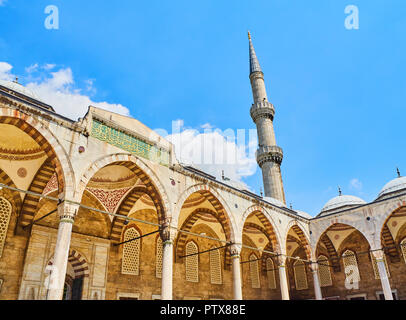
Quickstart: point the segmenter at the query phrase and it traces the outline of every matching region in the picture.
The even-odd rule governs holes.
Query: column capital
[[[318,262],[316,261],[311,261],[311,263],[309,265],[310,269],[312,273],[317,273],[319,268]]]
[[[62,202],[58,204],[58,213],[60,220],[60,222],[64,222],[73,223],[76,216],[79,210],[80,205],[79,204],[62,201]]]
[[[278,266],[281,267],[285,267],[286,263],[286,259],[287,259],[285,255],[279,255],[277,258]]]
[[[381,249],[377,250],[373,250],[372,253],[372,254],[377,261],[384,261],[384,258],[385,254],[383,250]]]
[[[166,218],[163,223],[161,227],[160,235],[164,244],[169,243],[171,243],[172,244],[174,240],[176,235],[176,231],[175,229],[170,227],[171,220],[170,218]]]
[[[235,243],[231,245],[230,248],[231,257],[239,257],[242,249],[242,245],[240,244],[235,244]]]

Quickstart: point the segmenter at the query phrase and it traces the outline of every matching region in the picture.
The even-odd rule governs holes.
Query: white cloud
[[[361,181],[358,180],[360,179],[354,178],[352,180],[351,178],[349,185],[350,185],[350,189],[359,191],[362,190],[363,185]]]
[[[192,165],[214,176],[221,180],[223,170],[226,177],[241,184],[243,188],[248,189],[248,186],[242,182],[242,178],[250,176],[254,174],[257,168],[255,157],[255,149],[257,145],[256,131],[248,132],[248,143],[246,143],[247,134],[245,130],[235,132],[230,129],[223,131],[219,129],[210,130],[207,128],[214,128],[209,124],[205,124],[203,133],[191,128],[182,128],[184,123],[183,120],[176,120],[172,127],[180,129],[165,137],[165,138],[173,143],[175,147],[176,156],[181,163]]]
[[[11,74],[12,66],[9,64],[5,62],[0,62],[0,80],[4,80],[9,81],[13,80],[15,77]]]
[[[75,83],[72,70],[69,68],[62,68],[54,72],[50,72],[56,65],[50,64],[45,64],[40,67],[37,63],[30,66],[25,69],[27,75],[25,78],[27,82],[25,86],[30,89],[44,102],[52,106],[56,112],[61,114],[74,120],[85,115],[90,105],[124,115],[130,115],[129,109],[120,104],[113,104],[106,102],[95,102],[87,95],[82,93],[82,89],[77,87]],[[13,66],[5,62],[0,62],[0,79],[10,81],[16,77],[11,72]],[[96,92],[93,80],[86,80],[84,90],[91,94]],[[39,69],[44,70],[40,72]]]
[[[36,63],[30,66],[25,68],[26,73],[32,73],[36,71],[37,71],[38,67],[38,63]]]

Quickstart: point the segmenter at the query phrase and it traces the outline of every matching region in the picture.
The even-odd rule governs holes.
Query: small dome
[[[350,195],[340,195],[333,198],[326,203],[322,209],[321,212],[329,211],[334,209],[341,208],[347,206],[354,206],[366,204],[366,202],[360,198]]]
[[[33,99],[38,100],[39,100],[39,97],[31,90],[25,87],[21,84],[16,81],[18,80],[12,81],[10,81],[0,80],[0,85],[1,85],[7,88],[22,94]]]
[[[284,203],[277,199],[270,197],[265,197],[263,198],[265,201],[280,207],[286,207],[286,205]]]
[[[297,210],[296,211],[297,215],[298,215],[304,218],[308,219],[312,219],[313,217],[309,214],[303,211]]]
[[[378,196],[378,199],[384,196],[403,189],[406,189],[406,177],[399,177],[392,180],[385,185],[380,192]]]

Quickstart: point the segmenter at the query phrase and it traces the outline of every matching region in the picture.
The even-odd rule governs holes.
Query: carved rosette
[[[283,149],[277,146],[261,146],[263,147],[259,147],[256,153],[257,162],[260,167],[262,168],[263,164],[267,162],[274,162],[278,164],[279,165],[281,165],[283,158]]]

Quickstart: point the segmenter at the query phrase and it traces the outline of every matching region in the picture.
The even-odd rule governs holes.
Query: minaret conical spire
[[[250,74],[254,73],[255,72],[262,72],[254,47],[252,43],[251,36],[250,32],[248,30],[249,48],[250,66]]]

